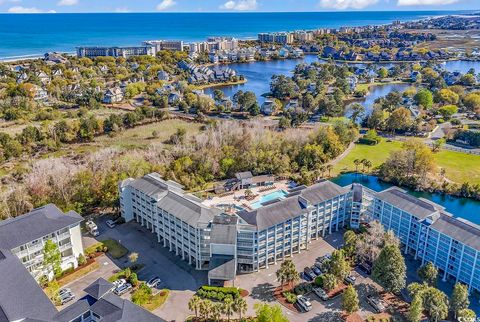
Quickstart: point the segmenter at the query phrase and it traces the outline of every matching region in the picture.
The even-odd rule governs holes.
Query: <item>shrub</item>
[[[457,119],[453,119],[449,122],[451,122],[451,124],[456,126],[461,125],[461,120]]]
[[[78,258],[78,265],[80,265],[81,266],[86,264],[86,260],[84,255],[82,254],[80,254]]]
[[[319,287],[323,288],[324,284],[324,274],[320,275],[315,278],[315,285],[319,286]]]
[[[207,286],[203,286],[197,291],[197,295],[200,297],[208,299],[222,301],[226,298],[228,297],[232,299],[232,300],[237,298],[240,297],[240,292],[238,288],[232,287],[219,287]]]
[[[129,276],[129,281],[133,286],[137,286],[139,281],[138,280],[137,274],[135,273],[131,273],[130,278]]]
[[[282,294],[286,299],[288,303],[294,304],[297,300],[297,296],[293,293],[286,291],[282,293]]]

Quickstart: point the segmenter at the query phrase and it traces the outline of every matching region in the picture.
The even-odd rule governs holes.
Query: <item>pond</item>
[[[309,64],[318,60],[317,55],[305,55],[305,58],[295,59],[286,59],[266,61],[261,61],[246,63],[239,63],[229,64],[228,66],[237,72],[237,74],[242,75],[247,79],[247,83],[238,85],[224,87],[220,88],[226,96],[233,98],[233,95],[240,90],[244,91],[251,91],[255,93],[260,104],[261,104],[266,100],[262,95],[270,92],[270,83],[273,75],[285,75],[292,76],[296,65],[303,63]],[[213,87],[205,90],[205,94],[213,94],[214,90]]]
[[[460,198],[437,193],[420,192],[402,187],[402,188],[412,195],[419,198],[421,197],[432,201],[446,208],[446,210],[456,217],[461,217],[474,223],[480,225],[480,201],[467,198]],[[380,191],[388,188],[392,186],[391,184],[383,182],[377,176],[366,175],[355,173],[346,173],[348,174],[343,174],[331,180],[341,186],[345,186],[354,183],[359,183],[375,191]]]
[[[450,72],[458,71],[462,73],[467,73],[471,68],[475,69],[476,73],[480,73],[480,61],[466,61],[458,60],[456,61],[448,61],[443,64],[442,64],[445,69]]]

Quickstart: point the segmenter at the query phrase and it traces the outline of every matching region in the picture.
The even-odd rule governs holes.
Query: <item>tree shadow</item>
[[[267,302],[271,302],[275,301],[275,299],[273,295],[274,288],[273,284],[269,283],[262,283],[264,284],[259,284],[253,287],[250,296],[254,299],[263,301]]]
[[[341,312],[323,312],[308,320],[310,322],[338,322],[343,321],[343,319],[340,313]]]

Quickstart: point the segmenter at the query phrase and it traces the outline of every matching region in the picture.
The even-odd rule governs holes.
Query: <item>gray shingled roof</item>
[[[52,321],[59,322],[69,322],[73,320],[86,312],[90,311],[90,304],[89,304],[87,299],[83,298],[65,308],[57,314],[55,316]]]
[[[157,200],[157,206],[174,215],[191,226],[196,226],[199,224],[206,224],[210,222],[216,214],[222,211],[218,209],[208,207],[202,204],[202,200],[190,194],[185,193],[180,185],[171,181],[164,181],[157,173],[152,173],[141,178],[133,180],[126,180],[123,184],[133,187]]]
[[[209,267],[208,278],[211,279],[222,280],[226,281],[233,280],[236,274],[236,262],[233,256],[223,255],[214,255],[210,258]]]
[[[306,205],[300,201],[305,198],[309,205],[315,205],[341,195],[348,193],[348,189],[341,187],[330,181],[324,181],[308,187],[301,186],[297,188],[284,199],[280,200],[276,200],[263,204],[263,206],[253,211],[242,211],[237,214],[249,224],[256,226],[259,231],[300,215],[306,211]]]
[[[225,224],[214,223],[212,226],[210,236],[210,243],[215,244],[236,244],[237,229],[236,224],[231,225]]]
[[[276,202],[270,203],[255,210],[251,211],[242,211],[238,213],[238,216],[245,220],[248,224],[256,226],[259,231],[298,216],[305,212],[305,208],[300,201],[298,196],[292,196]]]
[[[382,200],[420,219],[424,219],[439,211],[433,204],[417,198],[408,194],[404,191],[396,187],[394,187],[377,193],[377,197]]]
[[[169,191],[164,197],[157,202],[158,207],[165,210],[191,226],[197,226],[197,224],[204,224],[209,223],[213,219],[215,215],[219,214],[221,210],[205,206],[198,201],[188,197],[174,193]]]
[[[458,241],[479,251],[480,251],[480,226],[470,222],[462,218],[455,218],[449,214],[441,213],[439,217],[430,227]]]
[[[21,320],[25,318],[40,320],[51,321],[53,316],[58,312],[37,283],[16,256],[12,254],[9,250],[4,249],[0,249],[0,313],[1,321],[12,321]]]
[[[114,286],[113,284],[109,282],[102,278],[100,278],[86,288],[85,287],[84,291],[91,296],[96,299],[100,299],[101,298],[106,294],[111,291]]]
[[[58,230],[80,223],[84,219],[74,211],[70,211],[65,214],[53,204],[49,204],[35,209],[28,213],[9,220],[0,221],[0,248],[12,249],[36,239],[40,238]]]
[[[306,188],[302,190],[300,195],[310,203],[310,204],[315,205],[325,201],[329,200],[338,196],[349,192],[349,189],[344,188],[330,181],[324,181],[315,184]]]
[[[250,171],[247,171],[243,172],[239,172],[235,174],[235,177],[239,180],[241,180],[251,178],[253,177],[252,173]]]

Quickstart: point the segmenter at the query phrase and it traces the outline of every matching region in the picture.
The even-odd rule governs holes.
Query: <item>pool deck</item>
[[[265,186],[261,187],[254,187],[250,189],[255,197],[251,200],[245,200],[245,193],[246,189],[237,190],[223,196],[216,196],[209,199],[204,200],[203,204],[207,206],[230,205],[234,205],[242,208],[246,210],[253,210],[252,204],[260,200],[264,196],[272,193],[279,190],[289,191],[288,181],[285,180],[281,181],[276,181],[273,185],[275,188],[260,192],[260,190],[265,189]]]

